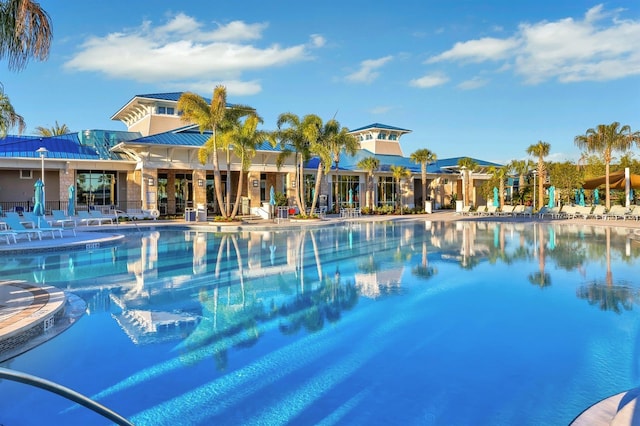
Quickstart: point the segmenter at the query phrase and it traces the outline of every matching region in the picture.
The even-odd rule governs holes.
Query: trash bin
[[[185,221],[190,222],[195,222],[196,218],[196,212],[194,208],[185,208]]]
[[[251,213],[250,210],[250,199],[247,197],[241,197],[241,209],[242,215],[248,215]]]
[[[207,220],[207,215],[206,206],[203,204],[197,204],[197,221],[200,222],[206,222]]]
[[[425,201],[425,213],[430,214],[432,213],[432,201]]]

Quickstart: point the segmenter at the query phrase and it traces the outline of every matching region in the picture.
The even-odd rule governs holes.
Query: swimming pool
[[[637,261],[640,245],[623,230],[585,226],[557,226],[546,223],[436,222],[420,220],[212,233],[195,230],[158,228],[131,233],[122,245],[78,251],[5,256],[1,261],[3,277],[57,286],[85,299],[88,313],[62,335],[1,365],[42,377],[88,395],[139,425],[279,424],[566,425],[586,407],[607,396],[639,385],[640,355]],[[104,419],[55,395],[17,383],[2,381],[0,385],[0,423],[7,425],[63,424],[67,425],[108,424]]]

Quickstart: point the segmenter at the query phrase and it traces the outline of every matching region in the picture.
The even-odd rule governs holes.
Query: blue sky
[[[578,0],[550,2],[488,0],[484,1],[429,0],[296,2],[285,0],[271,2],[169,1],[45,1],[40,3],[53,19],[54,41],[48,62],[30,62],[25,70],[14,74],[3,64],[0,80],[14,107],[27,121],[27,134],[32,134],[36,126],[52,127],[57,122],[66,124],[74,131],[86,129],[126,130],[125,125],[109,118],[136,94],[181,91],[193,91],[209,98],[216,84],[227,86],[229,102],[253,105],[264,118],[264,129],[274,129],[279,113],[317,114],[325,120],[335,117],[342,125],[353,129],[377,122],[413,130],[401,139],[405,156],[420,148],[429,148],[441,158],[467,156],[500,163],[526,158],[526,147],[541,140],[551,143],[550,160],[575,160],[581,155],[572,140],[589,128],[617,121],[640,131],[640,3],[636,0],[618,0],[602,3]]]

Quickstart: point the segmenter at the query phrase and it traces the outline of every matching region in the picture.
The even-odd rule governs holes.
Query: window
[[[21,171],[20,169],[20,179],[32,179],[33,177],[32,170],[26,170],[22,169]]]
[[[156,113],[159,114],[166,114],[167,112],[166,113],[167,108],[163,106],[160,106],[156,108]]]
[[[387,133],[385,132],[380,132],[378,137],[380,140],[384,140],[387,139]]]
[[[396,139],[397,141],[397,134],[390,134],[389,136],[389,140],[395,141]]]
[[[167,107],[166,110],[166,114],[169,115],[174,115],[174,108],[172,107]]]
[[[369,140],[373,139],[372,135],[370,133],[366,135],[366,139]]]

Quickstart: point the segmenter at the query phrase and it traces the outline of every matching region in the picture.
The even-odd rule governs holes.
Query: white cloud
[[[394,108],[390,106],[378,106],[371,109],[370,108],[370,113],[377,115],[380,115],[385,114],[392,110]]]
[[[582,20],[567,18],[551,22],[521,23],[515,34],[505,38],[485,38],[456,43],[453,48],[429,59],[427,63],[447,61],[474,62],[497,61],[501,62],[499,70],[511,69],[528,83],[534,84],[550,80],[562,82],[591,81],[604,81],[640,74],[640,49],[636,48],[640,37],[640,21],[618,19],[621,10],[606,11],[602,5],[597,5],[586,12]]]
[[[318,34],[312,34],[311,37],[311,45],[314,47],[323,47],[326,43],[326,39],[322,36]]]
[[[449,78],[445,75],[441,73],[435,73],[431,74],[428,74],[420,78],[411,80],[409,84],[414,87],[423,88],[429,88],[439,86],[444,84],[448,82]]]
[[[64,65],[69,70],[102,73],[112,78],[129,79],[145,83],[181,84],[197,86],[199,81],[223,80],[234,82],[240,93],[256,93],[260,86],[256,81],[241,82],[242,72],[275,67],[310,59],[307,47],[303,44],[284,47],[274,43],[264,48],[251,43],[260,39],[268,24],[248,24],[241,21],[234,21],[223,25],[218,23],[214,29],[205,29],[205,25],[184,14],[177,14],[162,25],[154,26],[152,22],[146,20],[139,27],[101,36],[90,37],[81,45],[79,51]],[[312,40],[314,47],[320,47],[325,43],[322,37],[313,34]],[[228,86],[229,94],[237,94]]]
[[[377,59],[364,60],[360,64],[360,69],[353,73],[346,76],[346,80],[351,82],[364,83],[371,83],[378,77],[380,73],[376,71],[387,63],[392,60],[393,56],[387,56]]]
[[[428,63],[445,61],[458,60],[473,62],[483,62],[489,60],[498,60],[508,58],[511,51],[517,47],[518,43],[515,39],[501,39],[489,37],[485,38],[456,43],[453,48],[441,54],[428,59]]]
[[[457,85],[458,88],[464,90],[471,90],[479,88],[485,86],[488,82],[488,80],[480,78],[481,77],[472,77],[474,78],[464,81]]]

